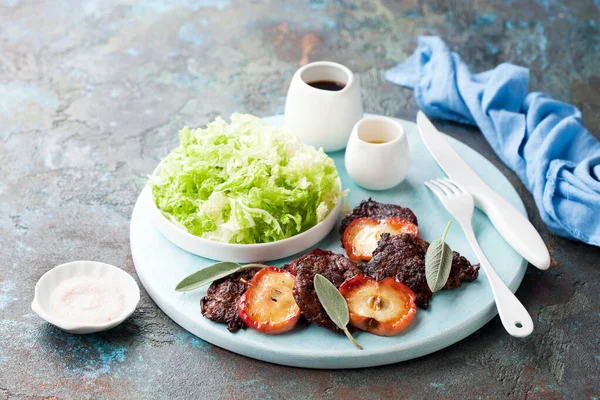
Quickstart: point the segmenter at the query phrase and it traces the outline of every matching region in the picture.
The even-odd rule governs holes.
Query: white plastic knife
[[[451,179],[464,186],[470,191],[475,200],[475,205],[485,213],[502,236],[517,252],[533,265],[542,270],[548,269],[550,265],[550,255],[541,237],[530,221],[505,199],[486,184],[451,147],[444,137],[435,127],[423,112],[419,111],[417,115],[417,125],[422,139],[428,149],[441,168]]]

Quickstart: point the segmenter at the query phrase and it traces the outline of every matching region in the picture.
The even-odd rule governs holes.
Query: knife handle
[[[495,227],[501,235],[511,246],[516,251],[531,264],[541,270],[545,270],[549,268],[550,264],[550,257],[549,252],[541,237],[535,228],[527,218],[523,215],[511,204],[500,195],[491,189],[479,186],[473,186],[467,188],[474,196],[477,207],[484,211]]]

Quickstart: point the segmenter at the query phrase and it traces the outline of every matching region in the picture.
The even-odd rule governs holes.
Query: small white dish
[[[348,174],[356,184],[370,190],[387,190],[399,184],[405,177],[408,171],[410,163],[410,154],[407,139],[402,125],[393,119],[380,116],[371,116],[362,119],[355,124],[348,142],[345,155],[345,167]]]
[[[320,242],[333,228],[337,222],[341,209],[342,197],[325,219],[306,231],[291,237],[274,242],[254,244],[238,244],[224,243],[206,239],[191,234],[171,221],[159,210],[154,201],[151,189],[146,186],[140,196],[140,200],[150,203],[152,221],[155,227],[171,242],[177,246],[191,253],[210,259],[246,263],[271,261],[287,257],[303,251]]]
[[[324,151],[329,152],[341,150],[345,148],[353,126],[363,115],[363,110],[358,81],[354,76],[351,70],[341,64],[325,61],[309,63],[297,70],[293,77],[287,94],[285,108],[285,127],[304,143],[315,146],[317,148],[322,147]],[[323,81],[334,82],[344,87],[340,90],[326,90],[313,87],[309,84]]]
[[[75,261],[56,266],[43,275],[35,286],[35,295],[31,306],[34,312],[51,324],[67,332],[78,334],[92,333],[110,329],[118,325],[130,316],[134,311],[140,299],[140,290],[133,277],[121,269],[108,264],[91,261]],[[99,280],[120,287],[124,295],[124,307],[120,314],[110,321],[102,323],[81,323],[63,319],[50,306],[52,293],[64,282],[70,279],[79,277]]]

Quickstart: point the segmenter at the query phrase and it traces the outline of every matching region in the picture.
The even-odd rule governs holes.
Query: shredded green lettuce
[[[251,115],[235,113],[231,117],[231,124],[218,117],[204,129],[191,129],[185,126],[179,133],[180,145],[165,158],[149,181],[156,205],[171,221],[196,236],[219,242],[246,244],[271,242],[291,237],[312,227],[325,218],[337,203],[342,195],[334,162],[321,150],[304,144],[285,130],[267,125],[262,119]]]

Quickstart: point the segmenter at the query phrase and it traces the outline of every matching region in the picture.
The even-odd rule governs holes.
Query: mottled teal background
[[[478,71],[507,60],[531,68],[531,90],[540,90],[582,108],[586,128],[600,136],[600,0],[419,1],[415,0],[343,1],[339,0],[237,1],[233,0],[57,1],[52,2],[0,0],[0,398],[392,398],[597,398],[600,391],[600,249],[554,237],[542,225],[531,198],[516,176],[503,166],[476,129],[436,120],[438,127],[483,153],[506,174],[522,195],[533,223],[540,229],[553,257],[553,269],[543,273],[530,267],[517,294],[537,320],[535,333],[523,341],[507,336],[497,318],[464,341],[432,355],[393,366],[349,371],[321,371],[286,368],[251,360],[214,347],[190,335],[169,320],[143,292],[139,309],[125,324],[109,332],[84,336],[67,335],[42,321],[29,309],[35,283],[46,270],[60,263],[80,259],[100,260],[120,266],[135,276],[129,248],[128,229],[130,213],[146,176],[177,142],[177,131],[182,125],[200,126],[216,116],[242,111],[264,116],[282,113],[289,78],[305,62],[326,59],[347,64],[359,77],[366,111],[413,120],[417,108],[411,92],[381,80],[383,71],[408,57],[421,34],[439,34]]]

